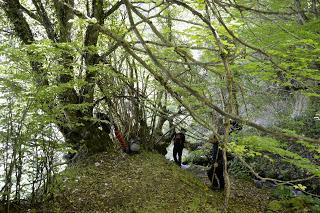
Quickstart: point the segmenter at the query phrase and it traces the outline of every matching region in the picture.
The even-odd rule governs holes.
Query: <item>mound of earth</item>
[[[161,155],[149,152],[145,152],[135,155],[128,155],[117,152],[111,153],[103,153],[92,156],[69,167],[65,171],[59,175],[58,180],[53,199],[34,210],[44,212],[154,212],[218,212],[223,206],[224,196],[224,192],[213,191],[209,188],[209,184],[204,181],[205,168],[194,168],[182,169],[178,167],[173,163],[168,161]],[[263,189],[256,189],[252,183],[237,181],[232,184],[233,192],[230,200],[229,209],[230,212],[263,212],[269,200],[269,192]]]

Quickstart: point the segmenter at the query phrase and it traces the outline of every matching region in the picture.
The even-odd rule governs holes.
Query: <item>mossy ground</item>
[[[195,177],[194,173],[180,168],[173,163],[168,161],[162,156],[158,154],[148,152],[144,152],[136,155],[128,155],[117,152],[111,153],[103,153],[92,156],[84,161],[80,161],[75,165],[66,169],[58,178],[58,185],[55,189],[55,195],[53,200],[44,204],[40,209],[41,212],[146,212],[216,212],[223,207],[224,193],[210,190],[207,184],[199,178]],[[269,193],[265,190],[256,189],[251,183],[237,181],[232,185],[233,191],[229,206],[229,212],[263,212],[268,202]]]

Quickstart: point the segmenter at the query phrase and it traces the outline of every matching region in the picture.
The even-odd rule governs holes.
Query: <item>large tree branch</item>
[[[72,20],[74,16],[72,9],[65,5],[70,5],[70,7],[74,7],[74,0],[53,0],[54,7],[56,12],[57,19],[59,24],[59,32],[60,30],[59,37],[59,42],[70,42],[71,40],[71,34],[72,22],[69,21]]]
[[[123,0],[118,1],[115,5],[114,5],[107,11],[103,13],[103,18],[105,19],[115,12],[115,11],[119,9],[119,7],[123,4]]]
[[[206,28],[208,27],[199,23],[196,23],[196,22],[183,19],[172,17],[170,17],[170,19],[175,21],[180,22],[191,25],[199,26],[205,28]],[[159,15],[159,17],[164,19],[168,19],[168,17],[161,15]]]
[[[38,16],[41,17],[39,21],[40,21],[45,29],[47,34],[48,38],[55,42],[56,40],[57,42],[57,36],[55,32],[54,31],[54,26],[50,20],[50,19],[47,12],[44,7],[41,1],[42,0],[32,0],[33,3],[36,9]]]
[[[264,10],[258,9],[251,7],[234,3],[231,3],[231,1],[227,2],[219,1],[220,0],[215,0],[213,1],[223,7],[228,6],[228,7],[232,7],[237,9],[241,12],[244,11],[248,11],[260,14],[271,15],[278,15],[289,16],[297,14],[299,12],[290,12],[276,11]]]
[[[269,181],[274,183],[276,184],[289,185],[293,186],[297,183],[300,183],[309,180],[316,179],[316,176],[314,175],[301,179],[292,180],[286,181],[276,179],[265,177],[261,177],[246,161],[240,156],[236,155],[236,156],[245,167],[249,169],[249,170],[255,177],[263,182]],[[320,197],[319,195],[314,194],[304,191],[303,192],[303,193],[311,195],[316,197]]]
[[[183,49],[178,46],[173,44],[172,42],[167,40],[157,29],[154,25],[151,20],[146,17],[136,9],[133,5],[129,4],[128,4],[134,13],[138,16],[145,22],[149,25],[151,29],[157,36],[165,45],[171,47],[169,46],[174,47],[174,51],[186,62],[190,61],[193,63],[197,63],[197,60],[193,58],[193,56]],[[215,70],[209,68],[207,65],[198,63],[200,66],[201,64],[203,68],[217,74]],[[134,26],[136,26],[135,24]]]
[[[303,25],[304,24],[308,21],[308,17],[306,16],[304,11],[302,10],[302,6],[300,0],[294,0],[295,2],[295,6],[298,11],[297,12],[299,23]]]
[[[81,101],[88,103],[93,103],[95,82],[95,72],[89,71],[94,65],[98,64],[100,58],[98,54],[95,50],[90,50],[91,47],[97,46],[98,39],[99,35],[99,31],[98,26],[92,23],[89,23],[86,29],[84,41],[85,52],[83,53],[86,66],[86,75],[85,77],[86,83],[81,89]],[[96,18],[98,24],[103,26],[106,15],[104,15],[103,6],[103,0],[92,0],[92,12],[91,17]],[[93,109],[93,106],[89,108],[90,114]]]
[[[149,51],[150,57],[160,69],[166,72],[169,76],[173,82],[185,89],[202,103],[218,112],[220,114],[228,118],[233,119],[246,125],[247,125],[278,138],[285,138],[289,140],[302,140],[313,143],[320,144],[320,139],[315,139],[294,134],[290,134],[274,129],[269,129],[248,120],[242,118],[238,116],[230,114],[221,109],[217,106],[212,103],[211,100],[203,96],[198,92],[187,85],[184,84],[178,80],[174,78],[166,68],[161,65],[150,50]],[[115,40],[118,43],[134,58],[144,67],[151,72],[151,73],[160,84],[175,98],[179,101],[183,103],[182,99],[176,93],[169,85],[167,81],[155,71],[142,59],[133,52],[129,43],[106,28],[98,24],[99,31]],[[90,19],[85,15],[77,11],[75,11],[75,15],[77,13],[79,17],[82,17],[86,19]],[[198,123],[203,124],[201,121]],[[209,125],[203,125],[207,127]],[[150,48],[145,45],[148,49]]]
[[[147,44],[151,44],[156,46],[167,47],[181,48],[197,50],[201,50],[216,51],[216,49],[208,47],[196,46],[190,46],[182,44],[172,45],[165,43],[156,42],[156,41],[147,40],[145,41]],[[134,41],[130,43],[134,44],[139,44],[142,42],[138,41]]]
[[[193,66],[206,67],[206,68],[219,65],[223,63],[221,62],[203,62],[197,61],[191,62],[184,58],[184,55],[177,53],[181,57],[182,61],[174,60],[172,60],[167,57],[165,57],[157,56],[158,59],[161,60],[175,64],[188,65]],[[143,49],[135,47],[132,46],[131,49],[146,54],[148,53]],[[148,44],[147,40],[146,43],[147,44]]]
[[[40,16],[35,14],[26,8],[24,6],[20,5],[21,6],[21,10],[28,15],[28,16],[41,23],[41,19]]]
[[[156,80],[171,94],[174,98],[188,110],[191,115],[195,120],[197,122],[207,128],[213,130],[213,128],[207,123],[197,116],[190,107],[188,107],[180,97],[172,88],[164,78],[160,75],[150,66],[146,63],[144,59],[141,58],[131,50],[130,45],[130,44],[106,28],[102,26],[99,26],[101,32],[115,40],[119,43],[120,43],[123,48],[136,60],[153,75]]]
[[[69,4],[72,8],[74,5],[74,0],[53,0],[53,2],[59,26],[59,35],[58,42],[63,43],[71,41],[71,35],[72,23],[69,21],[74,18],[74,14],[72,9],[71,9],[64,4]],[[74,67],[73,66],[74,56],[68,52],[64,51],[61,56],[62,58],[61,64],[62,63],[64,69],[63,73],[58,75],[57,79],[58,83],[66,84],[72,81],[74,77],[73,72]],[[69,103],[75,104],[79,103],[79,98],[74,88],[67,88],[64,92],[60,94],[60,101],[64,104],[71,104]],[[79,112],[75,113],[76,112],[70,112],[70,117],[75,117],[79,115]]]
[[[297,140],[304,140],[310,142],[316,143],[320,143],[320,140],[301,136],[294,134],[289,134],[284,132],[280,132],[276,130],[272,130],[259,125],[253,122],[246,120],[243,119],[238,116],[230,114],[224,111],[217,106],[212,103],[209,99],[203,96],[198,92],[182,82],[181,82],[173,77],[169,71],[163,66],[153,54],[143,40],[141,36],[140,35],[140,40],[143,44],[144,43],[144,47],[148,53],[150,57],[155,64],[157,66],[167,74],[171,80],[181,87],[186,89],[194,96],[200,101],[209,107],[213,109],[222,115],[232,119],[236,120],[245,124],[253,127],[259,130],[270,134],[274,136],[279,138],[283,137],[292,140],[292,139]],[[213,28],[211,30],[215,31]]]
[[[1,6],[4,10],[11,23],[13,24],[14,28],[15,31],[18,36],[23,42],[25,44],[30,44],[34,42],[34,38],[32,32],[28,23],[23,15],[22,11],[20,10],[22,7],[19,1],[20,0],[6,0],[2,1],[4,2]]]
[[[22,13],[21,8],[22,7],[19,1],[20,0],[5,0],[3,4],[0,5],[4,9],[5,13],[9,20],[12,24],[15,32],[24,44],[28,45],[33,43],[35,40],[33,36],[33,34],[29,25]],[[42,64],[36,61],[30,61],[31,66],[33,71],[35,74],[35,81],[37,86],[40,87],[44,86],[49,84],[47,77],[47,73],[43,70]],[[29,52],[30,58],[32,58],[32,54],[33,53]]]

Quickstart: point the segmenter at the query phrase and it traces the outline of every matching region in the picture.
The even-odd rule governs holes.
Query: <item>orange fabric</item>
[[[128,145],[124,138],[124,137],[121,132],[117,129],[116,128],[115,133],[116,137],[120,143],[121,147],[124,151],[128,150]]]

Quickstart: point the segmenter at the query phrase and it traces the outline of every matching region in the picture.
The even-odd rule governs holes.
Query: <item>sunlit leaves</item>
[[[292,151],[288,150],[288,144],[283,142],[281,142],[271,138],[255,136],[248,136],[246,137],[240,137],[239,140],[238,144],[246,147],[249,150],[255,150],[259,152],[265,152],[274,154],[280,156],[283,161],[290,163],[300,168],[309,170],[309,171],[318,176],[320,176],[320,171],[319,167],[311,162],[310,159],[302,157],[298,154]],[[245,153],[243,151],[241,154]]]

